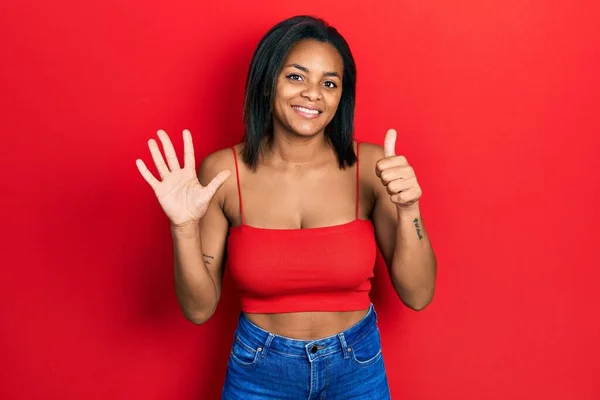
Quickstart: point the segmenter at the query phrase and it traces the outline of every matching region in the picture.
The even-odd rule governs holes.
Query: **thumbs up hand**
[[[389,129],[386,134],[384,142],[384,157],[376,162],[376,173],[390,196],[391,201],[397,206],[399,210],[410,209],[418,206],[418,201],[422,194],[422,191],[416,177],[414,170],[409,164],[405,156],[395,154],[395,147],[397,135],[395,129]]]

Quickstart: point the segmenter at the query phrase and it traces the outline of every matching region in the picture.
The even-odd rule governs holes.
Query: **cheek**
[[[326,98],[326,102],[328,110],[335,114],[339,105],[341,98],[341,94],[332,94],[332,95]]]
[[[275,97],[273,101],[273,108],[275,113],[280,116],[287,112],[290,105],[290,101],[297,96],[295,93],[294,89],[288,86],[284,86],[277,89]]]
[[[278,88],[272,101],[273,113],[277,116],[281,116],[282,112],[284,112],[286,101],[285,92],[280,88]]]
[[[300,90],[297,86],[288,83],[284,81],[282,82],[280,81],[277,86],[276,91],[276,102],[281,103],[287,103],[291,99],[299,95]]]

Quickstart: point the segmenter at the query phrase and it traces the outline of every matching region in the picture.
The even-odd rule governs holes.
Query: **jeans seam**
[[[376,355],[369,359],[365,361],[360,361],[356,359],[355,354],[351,355],[354,362],[361,366],[365,367],[375,363],[376,362],[382,357],[382,350],[380,349]]]
[[[245,349],[253,354],[257,353],[257,349],[253,348],[249,345],[244,342],[240,337],[236,337],[236,341]]]
[[[325,398],[325,394],[327,390],[328,382],[328,357],[325,357],[325,379],[323,391],[323,398]]]
[[[252,368],[256,366],[258,361],[258,355],[259,354],[255,353],[254,358],[252,362],[248,363],[242,360],[240,360],[231,350],[230,358],[231,356],[232,361],[236,363],[238,365],[243,368],[248,369]]]

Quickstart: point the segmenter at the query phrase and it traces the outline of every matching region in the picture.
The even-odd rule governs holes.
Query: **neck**
[[[308,164],[323,160],[324,157],[330,156],[331,152],[331,147],[325,140],[324,131],[309,137],[300,136],[292,133],[286,134],[280,131],[275,131],[270,145],[265,146],[265,158],[281,162],[284,164],[291,164],[295,165]]]

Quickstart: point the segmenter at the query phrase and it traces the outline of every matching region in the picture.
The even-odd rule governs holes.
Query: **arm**
[[[368,175],[369,182],[374,194],[375,202],[372,214],[372,219],[375,229],[378,246],[386,263],[390,278],[394,288],[402,302],[413,310],[422,310],[432,301],[434,293],[437,268],[437,262],[422,218],[418,199],[421,195],[420,188],[416,182],[416,177],[397,180],[396,184],[390,184],[394,179],[394,174],[389,172],[395,163],[385,157],[383,147],[366,143],[362,145],[370,149],[360,154],[369,153],[368,160],[371,169]],[[392,156],[400,160],[402,168],[413,171],[403,156]],[[398,188],[402,189],[399,194],[391,195],[398,192]],[[398,201],[399,199],[410,200],[407,202]],[[381,171],[388,168],[388,174]]]
[[[206,213],[199,222],[180,227],[172,226],[171,230],[173,239],[174,251],[174,272],[176,295],[182,311],[187,319],[196,324],[201,324],[209,320],[214,313],[220,298],[222,282],[225,249],[229,223],[223,212],[223,194],[232,180],[228,179],[218,190],[210,202]],[[198,176],[200,182],[204,187],[220,171],[228,168],[226,155],[223,150],[210,155],[203,160]]]
[[[378,194],[373,215],[377,241],[381,252],[386,262],[391,280],[395,290],[404,304],[417,311],[426,307],[433,299],[437,266],[435,256],[421,216],[418,203],[412,208],[405,210],[399,210],[390,200],[387,194]]]

